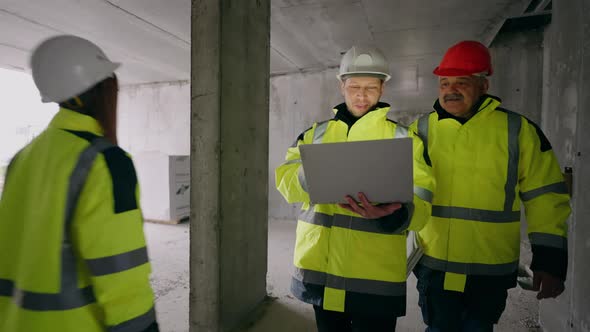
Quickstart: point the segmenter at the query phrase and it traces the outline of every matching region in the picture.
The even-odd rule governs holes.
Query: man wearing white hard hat
[[[338,77],[344,102],[334,107],[332,119],[318,123],[302,133],[288,150],[285,162],[275,170],[277,188],[289,203],[303,203],[302,212],[298,220],[294,259],[295,272],[292,281],[291,289],[294,296],[302,301],[313,305],[318,331],[395,331],[397,317],[406,315],[406,230],[420,230],[431,212],[430,203],[434,186],[430,168],[423,159],[423,144],[416,134],[386,118],[390,105],[380,102],[385,83],[390,77],[388,64],[380,51],[371,47],[353,47],[343,56]],[[410,136],[414,140],[414,198],[411,204],[392,203],[373,205],[362,192],[356,197],[345,197],[349,204],[310,204],[299,148],[302,144],[310,144],[387,139]]]
[[[31,58],[32,75],[43,101],[59,103],[60,109],[46,130],[15,155],[8,167],[3,195],[0,199],[0,311],[0,331],[23,332],[36,331],[85,332],[112,331],[129,332],[158,331],[154,308],[154,297],[149,281],[150,267],[142,225],[143,221],[139,203],[136,174],[130,157],[116,145],[116,114],[118,83],[114,72],[120,65],[110,61],[100,48],[87,40],[73,36],[63,35],[44,40],[34,51]]]

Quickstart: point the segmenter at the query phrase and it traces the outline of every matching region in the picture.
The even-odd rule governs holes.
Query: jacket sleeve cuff
[[[541,245],[532,245],[532,250],[533,256],[530,268],[534,271],[541,271],[546,272],[565,281],[567,272],[568,256],[567,250],[560,249]]]
[[[143,332],[159,332],[159,327],[156,321],[149,326],[149,327],[142,331]]]
[[[379,225],[382,231],[393,234],[397,233],[401,233],[407,229],[410,224],[412,206],[407,206],[411,204],[402,204],[402,207],[391,214],[383,217],[379,218]]]

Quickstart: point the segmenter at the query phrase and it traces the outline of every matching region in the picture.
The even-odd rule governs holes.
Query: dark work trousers
[[[444,272],[429,269],[419,264],[414,271],[418,279],[417,287],[419,294],[419,303],[425,324],[429,326],[425,332],[491,332],[501,316],[505,308],[508,290],[504,287],[491,285],[471,285],[468,280],[464,292],[448,291],[444,289]]]
[[[313,306],[315,314],[318,332],[391,332],[395,331],[397,317],[370,316],[359,314],[352,314],[325,310],[319,306]]]

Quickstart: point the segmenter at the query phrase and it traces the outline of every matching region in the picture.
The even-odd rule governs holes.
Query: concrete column
[[[191,184],[190,331],[227,331],[236,327],[266,297],[268,181],[268,115],[270,20],[270,0],[192,0],[191,147]]]
[[[569,222],[569,266],[565,292],[557,300],[542,300],[540,307],[540,320],[545,331],[590,331],[590,267],[587,260],[590,255],[590,224],[588,220],[590,213],[590,138],[588,131],[590,124],[590,116],[588,110],[590,106],[590,27],[588,19],[590,12],[590,0],[554,0],[552,21],[544,43],[549,48],[547,65],[549,66],[545,92],[547,101],[543,111],[543,127],[550,139],[562,165],[573,167],[573,197],[572,204],[573,212]]]

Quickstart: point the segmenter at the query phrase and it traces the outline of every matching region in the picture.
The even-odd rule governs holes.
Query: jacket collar
[[[497,107],[501,103],[501,99],[499,97],[487,94],[483,94],[480,98],[473,106],[471,110],[474,114],[474,115],[487,108],[491,105]],[[461,124],[465,124],[469,119],[461,118],[455,116],[449,113],[442,108],[438,99],[436,99],[433,108],[437,112],[439,120],[450,118],[455,120],[461,123]]]
[[[347,107],[345,103],[342,103],[334,107],[333,111],[335,115],[334,119],[343,121],[350,127],[357,121],[362,118],[373,112],[381,112],[385,114],[389,111],[390,105],[386,103],[382,102],[378,102],[374,107],[369,110],[366,114],[359,118],[354,117]]]
[[[58,112],[53,118],[49,124],[49,127],[54,128],[70,130],[77,131],[89,132],[96,135],[103,136],[104,132],[98,121],[91,117],[65,108],[61,108]]]

